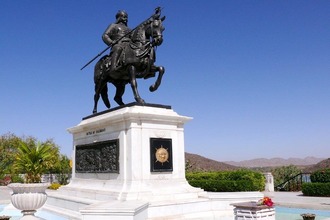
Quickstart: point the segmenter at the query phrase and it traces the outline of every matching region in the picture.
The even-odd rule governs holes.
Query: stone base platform
[[[194,199],[187,199],[160,201],[156,201],[152,202],[144,200],[133,200],[129,201],[125,200],[109,200],[99,201],[87,199],[83,199],[79,197],[65,196],[59,195],[57,191],[49,193],[47,204],[43,207],[45,209],[70,218],[74,220],[105,220],[109,219],[113,220],[154,220],[177,219],[202,219],[209,220],[213,219],[232,220],[234,219],[234,210],[233,203],[243,202],[256,201],[263,197],[263,194],[259,192],[246,192],[224,193],[205,193],[204,196]]]
[[[187,219],[212,219],[233,220],[233,207],[230,203],[258,200],[264,196],[259,192],[241,193],[222,193],[218,194],[208,193],[201,189],[190,186],[185,178],[184,137],[184,124],[189,121],[190,117],[179,115],[168,106],[146,104],[140,105],[135,103],[115,109],[86,117],[77,125],[67,130],[73,135],[73,172],[70,184],[50,193],[45,208],[71,217],[69,219],[96,220],[110,219],[115,220],[130,219],[134,220]]]

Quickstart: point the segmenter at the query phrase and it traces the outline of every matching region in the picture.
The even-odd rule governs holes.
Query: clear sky
[[[41,140],[52,138],[61,148],[62,153],[71,155],[72,137],[65,129],[77,125],[83,117],[91,114],[93,105],[93,70],[95,62],[80,72],[81,67],[106,47],[100,38],[106,27],[115,20],[115,14],[121,8],[129,13],[129,27],[133,28],[151,15],[157,6],[163,7],[162,15],[166,15],[164,37],[164,42],[157,50],[157,63],[167,69],[158,92],[150,93],[148,89],[155,79],[138,80],[140,95],[149,103],[170,105],[178,114],[193,117],[185,126],[185,151],[221,161],[279,157],[287,158],[312,156],[326,158],[330,156],[330,0],[251,0],[247,1],[199,0],[164,0],[122,1],[97,0],[93,1],[63,0],[1,0],[0,5],[0,92],[1,96],[0,121],[0,134],[11,132],[19,136],[32,135]],[[129,103],[135,101],[128,85],[123,101]],[[109,95],[113,107],[117,106],[112,99],[115,89],[110,85]],[[99,110],[106,109],[100,100]]]

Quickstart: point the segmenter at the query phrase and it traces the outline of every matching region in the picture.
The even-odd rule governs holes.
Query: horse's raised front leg
[[[149,87],[149,89],[151,92],[155,92],[153,91],[157,90],[161,83],[163,75],[165,71],[165,68],[162,66],[155,66],[157,72],[158,71],[159,73],[157,79],[154,84]]]
[[[137,86],[136,75],[136,70],[135,66],[132,65],[128,67],[128,72],[129,74],[131,87],[134,95],[134,97],[136,101],[136,102],[141,103],[145,103],[143,99],[140,96],[138,92]]]

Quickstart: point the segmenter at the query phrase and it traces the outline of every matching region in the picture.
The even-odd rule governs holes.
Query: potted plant
[[[45,191],[50,184],[48,183],[41,183],[41,177],[46,171],[52,167],[54,163],[54,159],[58,153],[58,149],[54,148],[49,142],[41,143],[34,140],[27,142],[22,141],[19,145],[17,154],[15,156],[14,169],[19,173],[25,173],[25,183],[12,183],[7,186],[13,190],[11,198],[12,205],[23,212],[23,219],[29,219],[33,218],[35,213],[37,209],[41,208],[45,203],[47,199],[47,195]]]
[[[314,220],[316,216],[317,215],[309,213],[305,213],[300,215],[303,217],[303,220]]]

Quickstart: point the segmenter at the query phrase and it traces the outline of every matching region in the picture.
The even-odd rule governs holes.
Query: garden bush
[[[322,196],[326,197],[330,196],[330,182],[326,183],[319,183],[313,182],[315,183],[303,183],[302,186],[302,191],[304,196]]]
[[[23,178],[18,174],[12,174],[11,177],[13,183],[24,183],[24,178]]]
[[[330,169],[321,169],[323,170],[319,170],[312,173],[310,177],[311,178],[311,182],[316,183],[325,183],[330,182]]]
[[[311,179],[311,183],[303,183],[302,188],[303,195],[308,196],[325,196],[329,197],[330,195],[330,169],[321,169],[323,170],[319,170],[312,173],[310,177]]]
[[[265,178],[262,173],[249,170],[240,170],[236,171],[230,171],[210,172],[186,173],[186,178],[190,185],[195,187],[199,187],[207,191],[216,192],[228,192],[251,191],[260,191],[264,190],[265,184]]]
[[[273,176],[274,180],[274,184],[275,186],[279,186],[279,184],[281,184],[294,177],[302,172],[298,167],[293,165],[288,165],[290,166],[282,166],[271,169],[271,172]],[[292,188],[291,189],[291,185],[287,185],[287,186],[285,190],[292,191],[296,191],[297,189],[296,185]],[[281,189],[283,189],[282,186]]]
[[[4,186],[8,185],[12,181],[10,176],[8,175],[1,175],[0,178],[0,186]]]
[[[57,190],[60,186],[61,188],[61,184],[57,183],[53,183],[48,187],[48,189]]]

